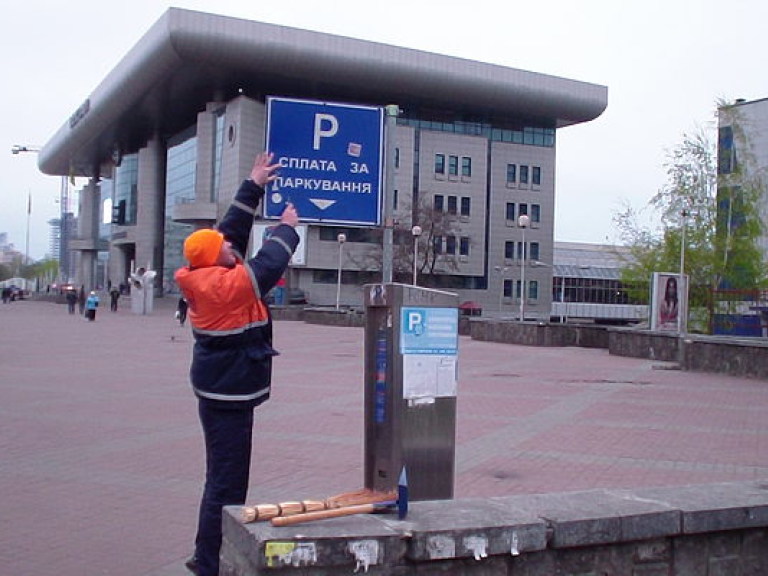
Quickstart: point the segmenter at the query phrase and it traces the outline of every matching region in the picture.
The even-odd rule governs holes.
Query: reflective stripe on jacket
[[[188,303],[188,315],[195,339],[190,378],[195,393],[201,398],[220,402],[231,407],[254,406],[266,400],[270,392],[272,359],[277,353],[272,347],[272,325],[268,308],[262,298],[281,278],[299,241],[298,235],[291,225],[278,224],[255,256],[246,260],[245,255],[256,209],[265,191],[248,179],[241,186],[218,227],[238,257],[238,263],[232,267],[215,266],[193,269],[186,267],[177,270],[175,278]]]
[[[271,324],[268,309],[259,296],[245,265],[238,264],[232,268],[217,266],[195,269],[184,268],[177,272],[176,278],[189,303],[188,315],[195,339],[190,377],[195,393],[199,396],[213,400],[243,402],[258,404],[268,398],[271,378],[271,357],[276,354],[271,344]]]

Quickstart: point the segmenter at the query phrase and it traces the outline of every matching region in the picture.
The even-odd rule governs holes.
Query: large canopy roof
[[[39,167],[45,174],[91,176],[118,151],[122,153],[137,151],[154,135],[169,136],[193,124],[197,115],[209,101],[226,101],[240,93],[258,99],[268,95],[287,96],[380,105],[396,104],[403,108],[447,110],[499,118],[526,118],[557,127],[588,121],[600,115],[607,105],[607,89],[603,86],[474,61],[310,31],[173,8],[165,13],[107,76],[43,148],[39,156]]]

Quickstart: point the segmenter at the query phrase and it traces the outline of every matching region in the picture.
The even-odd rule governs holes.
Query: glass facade
[[[507,142],[532,146],[549,147],[555,147],[555,127],[525,126],[511,128],[497,127],[488,122],[470,122],[461,120],[449,121],[432,120],[416,117],[399,117],[397,123],[420,129],[478,136],[482,136],[494,141]]]
[[[621,281],[617,279],[595,278],[585,278],[553,277],[552,297],[553,301],[607,304],[638,304],[629,295]]]
[[[130,154],[123,157],[121,164],[115,171],[114,196],[113,202],[115,206],[119,206],[121,202],[125,203],[124,213],[125,215],[124,225],[136,225],[137,221],[138,174],[138,154]]]
[[[214,148],[213,168],[212,173],[213,180],[211,188],[212,192],[211,202],[216,203],[219,197],[219,191],[220,187],[222,158],[224,139],[225,115],[225,109],[221,108],[215,113]]]
[[[174,205],[195,201],[195,181],[197,148],[196,127],[194,126],[169,139],[167,152],[166,189],[165,206],[163,276],[163,292],[169,294],[178,293],[178,289],[173,279],[173,275],[176,270],[184,265],[183,250],[183,243],[186,236],[192,232],[193,226],[171,220]]]

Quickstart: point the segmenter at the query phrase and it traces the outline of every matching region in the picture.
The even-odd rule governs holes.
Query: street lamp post
[[[525,278],[526,256],[526,249],[525,232],[530,222],[528,215],[524,214],[519,216],[518,221],[518,225],[521,229],[522,233],[522,248],[521,271],[521,284],[520,303],[519,314],[520,322],[525,321],[525,311],[526,289]]]
[[[340,307],[341,284],[342,276],[342,262],[343,246],[346,241],[346,235],[343,233],[339,233],[337,236],[337,240],[339,245],[338,260],[337,288],[336,299],[336,310],[338,311]]]
[[[411,230],[413,237],[413,285],[416,286],[417,284],[417,276],[418,270],[417,266],[418,260],[418,240],[422,233],[422,229],[419,225],[414,225]]]
[[[31,190],[28,194],[27,211],[26,227],[25,250],[25,265],[29,265],[29,249],[30,229],[30,225],[32,209],[32,201]]]
[[[687,217],[689,214],[688,210],[684,209],[681,212],[682,221],[681,224],[681,241],[680,264],[680,269],[678,287],[678,333],[681,339],[683,338],[686,330],[685,316],[687,316],[687,288],[685,285],[684,271],[685,263],[685,251],[686,233]]]
[[[70,263],[67,243],[69,240],[69,226],[68,217],[69,201],[67,176],[61,176],[60,203],[59,242],[59,273],[64,282],[69,281]],[[21,153],[38,153],[42,150],[39,146],[23,145],[12,145],[11,150],[12,154],[17,155]],[[31,199],[28,205],[28,222],[31,212]],[[27,237],[29,233],[29,223],[27,229]]]

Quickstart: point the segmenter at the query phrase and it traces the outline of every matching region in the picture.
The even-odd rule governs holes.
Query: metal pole
[[[418,270],[417,266],[418,260],[418,240],[422,232],[421,226],[416,225],[412,227],[412,233],[414,241],[413,250],[413,285],[416,286],[417,284],[417,278]]]
[[[30,225],[32,206],[31,191],[28,194],[27,218],[26,227],[26,233],[25,256],[25,264],[28,265],[29,263],[29,247],[30,229]]]
[[[59,242],[59,259],[60,277],[65,283],[70,281],[70,267],[68,248],[69,235],[68,208],[69,199],[68,190],[68,184],[66,176],[62,176],[61,180],[60,197],[60,219]]]
[[[684,316],[687,315],[687,290],[685,285],[684,270],[685,262],[686,220],[688,213],[684,208],[681,213],[682,219],[681,238],[680,271],[678,285],[678,333],[681,338],[685,335],[686,325]]]
[[[341,282],[342,278],[342,258],[343,246],[346,240],[346,234],[340,233],[337,237],[338,245],[339,243],[338,262],[337,285],[336,302],[336,310],[338,311],[340,307]]]
[[[392,200],[394,196],[395,156],[396,149],[395,134],[397,118],[399,114],[399,105],[386,105],[385,110],[385,138],[386,144],[384,206],[383,214],[384,218],[383,243],[382,283],[391,283],[393,275],[393,232],[394,224]]]

